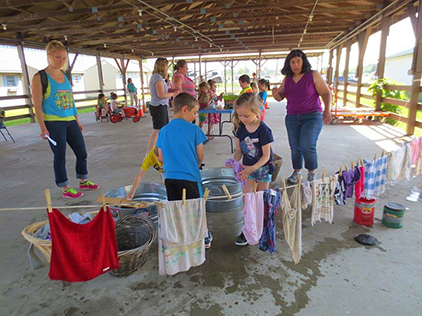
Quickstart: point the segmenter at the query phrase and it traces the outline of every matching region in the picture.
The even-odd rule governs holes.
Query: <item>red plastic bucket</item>
[[[368,226],[372,226],[374,221],[374,213],[375,209],[376,199],[372,199],[368,200],[364,198],[360,198],[355,200],[354,215],[354,222],[355,222],[360,225]]]

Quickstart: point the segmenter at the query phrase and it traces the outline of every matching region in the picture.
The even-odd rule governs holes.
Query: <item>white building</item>
[[[413,78],[411,75],[408,75],[408,71],[411,67],[413,55],[413,48],[412,48],[387,57],[386,58],[385,70],[384,77],[389,78],[396,81],[400,84],[407,85],[411,85]]]

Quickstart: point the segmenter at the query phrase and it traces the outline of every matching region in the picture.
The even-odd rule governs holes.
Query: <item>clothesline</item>
[[[0,212],[15,211],[27,211],[42,210],[46,210],[48,206],[43,206],[39,207],[33,207],[11,208],[0,208]],[[103,206],[99,204],[97,205],[84,205],[62,206],[54,206],[54,208],[61,209],[68,209],[89,208],[100,208]],[[146,202],[138,201],[141,202],[143,207],[147,207],[149,206],[156,205],[161,202],[159,201],[150,202]],[[208,200],[213,200],[224,199],[228,197],[226,195],[222,195],[220,196],[216,196],[208,197],[207,201]],[[245,195],[241,192],[230,195],[233,198],[231,199],[240,197]],[[291,186],[287,186],[286,189],[295,187],[298,185],[293,185]],[[122,205],[120,206],[124,206],[126,205]]]

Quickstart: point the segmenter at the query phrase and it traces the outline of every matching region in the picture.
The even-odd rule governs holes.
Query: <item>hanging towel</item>
[[[417,161],[416,164],[414,175],[416,176],[417,175],[422,174],[422,137],[420,137],[421,141],[420,142],[419,156]]]
[[[106,212],[100,210],[93,220],[85,224],[77,224],[72,222],[68,219],[57,209],[53,209],[48,215],[51,230],[52,242],[52,249],[49,276],[51,280],[60,280],[68,282],[79,282],[91,280],[104,273],[120,267],[118,256],[117,245],[115,230],[115,223],[108,207]]]
[[[296,185],[289,201],[286,189],[283,190],[282,199],[282,218],[284,234],[286,240],[292,252],[292,257],[295,264],[296,264],[300,261],[302,248],[302,217],[300,195],[300,188]]]
[[[345,199],[353,197],[353,189],[356,182],[359,181],[360,177],[361,177],[360,172],[358,167],[354,167],[354,168],[348,170],[344,172],[343,171],[343,176],[345,179]],[[386,174],[386,167],[385,165],[385,170],[384,174]]]
[[[420,156],[420,152],[422,143],[422,137],[421,137],[414,139],[411,143],[410,141],[411,155],[411,159],[412,165],[416,166],[418,162]]]
[[[264,224],[263,231],[261,237],[259,241],[259,249],[263,251],[269,250],[270,254],[276,251],[276,220],[275,222],[276,212],[277,208],[281,206],[281,196],[280,192],[278,188],[274,189],[275,190],[269,189],[265,190],[263,195],[264,203]]]
[[[243,213],[245,224],[242,231],[249,245],[253,245],[258,244],[262,234],[264,222],[264,198],[263,200],[264,191],[259,191],[255,193],[246,193],[244,196],[244,204]]]
[[[205,208],[205,201],[202,197],[198,199],[187,199],[184,206],[182,201],[163,201],[163,205],[158,205],[158,245],[159,273],[162,275],[173,275],[179,272],[187,271],[192,267],[199,266],[205,262],[205,246],[204,239],[207,235],[207,226]]]
[[[334,200],[336,205],[345,205],[346,203],[346,184],[345,180],[343,176],[343,172],[339,173],[337,177],[337,181],[335,190],[334,195]]]
[[[228,166],[234,170],[236,180],[240,182],[242,188],[244,187],[246,183],[246,179],[240,179],[238,175],[239,172],[244,169],[243,165],[238,161],[233,158],[229,158],[225,163],[226,166]]]
[[[358,199],[360,198],[362,193],[364,189],[365,177],[365,167],[363,166],[359,166],[360,179],[355,183],[355,198]]]
[[[388,161],[387,176],[388,180],[393,181],[395,180],[410,179],[410,168],[411,164],[410,149],[410,145],[403,144],[400,148],[392,152],[390,157]]]
[[[304,181],[302,182],[301,201],[301,208],[306,210],[309,205],[312,204],[312,189],[309,181]]]
[[[374,192],[374,196],[377,197],[381,195],[385,192],[385,186],[387,178],[388,160],[388,156],[389,155],[385,154],[376,159],[375,164],[375,181]]]
[[[321,221],[321,218],[327,222],[332,223],[333,219],[334,211],[334,194],[337,180],[335,175],[334,175],[327,178],[314,180],[312,185],[313,193],[313,204],[311,220],[311,224],[313,227],[316,221]]]

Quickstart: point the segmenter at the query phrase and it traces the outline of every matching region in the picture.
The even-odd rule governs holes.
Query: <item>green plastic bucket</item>
[[[402,204],[394,203],[391,202],[384,205],[382,223],[386,226],[392,228],[402,228],[403,226],[403,219],[405,211],[405,206],[401,205]]]

